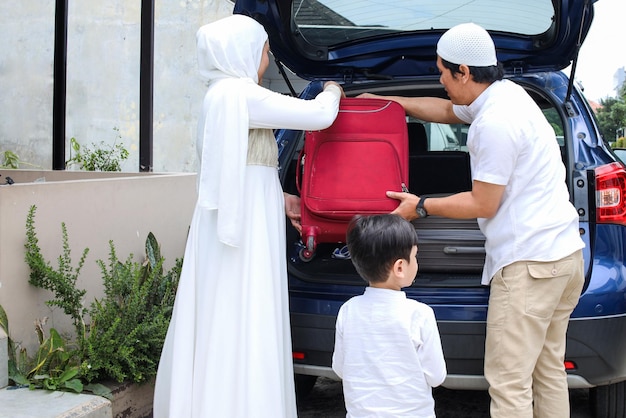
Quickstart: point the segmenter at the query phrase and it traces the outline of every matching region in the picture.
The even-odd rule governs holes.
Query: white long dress
[[[248,99],[250,126],[267,128],[250,130],[245,180],[242,238],[238,247],[225,245],[217,239],[217,211],[204,209],[197,205],[191,223],[174,310],[161,358],[156,382],[154,402],[154,418],[189,418],[273,418],[297,416],[294,387],[287,290],[284,198],[277,171],[277,145],[271,127],[283,126],[304,129],[320,129],[328,125],[335,117],[340,95],[340,89],[328,89],[314,100],[304,101],[277,94],[258,86]]]

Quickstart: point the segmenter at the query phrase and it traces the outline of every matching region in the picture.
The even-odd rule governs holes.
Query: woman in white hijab
[[[299,198],[282,192],[277,170],[278,150],[272,129],[281,128],[307,130],[324,129],[334,121],[343,92],[337,83],[327,81],[323,91],[313,100],[304,100],[275,93],[258,85],[269,64],[267,35],[262,26],[249,17],[234,15],[201,27],[197,33],[198,60],[201,76],[209,83],[199,122],[197,147],[201,164],[198,180],[198,199],[190,228],[176,300],[157,374],[153,417],[158,418],[208,418],[266,418],[297,417],[296,409],[288,306],[285,231],[285,213],[299,230]]]

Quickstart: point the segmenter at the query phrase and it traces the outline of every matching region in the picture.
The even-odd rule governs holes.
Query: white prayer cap
[[[464,23],[451,28],[442,35],[437,45],[437,54],[443,59],[451,63],[459,65],[464,64],[469,66],[482,67],[493,66],[497,65],[497,60],[494,42],[487,31],[479,25],[472,23]]]

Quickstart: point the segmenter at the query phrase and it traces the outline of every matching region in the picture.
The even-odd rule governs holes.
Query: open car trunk
[[[484,237],[478,228],[476,220],[456,220],[431,216],[425,219],[419,219],[412,222],[418,232],[419,246],[418,259],[419,269],[417,278],[412,286],[416,287],[425,286],[448,287],[479,286],[485,257],[484,244]],[[292,237],[291,246],[292,253],[289,259],[289,271],[304,281],[362,285],[366,284],[358,275],[349,259],[337,258],[333,253],[341,249],[343,243],[332,244],[326,243],[320,244],[312,260],[304,263],[298,256],[298,249],[303,245]]]
[[[479,286],[485,256],[484,245],[484,238],[475,219],[459,220],[431,216],[424,219],[417,219],[412,222],[418,232],[419,246],[418,260],[419,268],[418,278],[412,286]],[[406,118],[409,137],[409,190],[415,194],[432,196],[449,194],[471,190],[471,172],[468,152],[465,146],[466,127],[431,124]],[[312,259],[306,260],[298,256],[298,251],[303,245],[297,234],[293,234],[287,239],[292,253],[288,260],[291,273],[306,281],[362,285],[363,281],[358,275],[349,259],[341,258],[340,252],[346,242],[326,243],[319,244]],[[295,176],[296,159],[292,159],[288,177]],[[287,183],[294,183],[289,178]]]
[[[417,219],[412,222],[418,232],[419,246],[418,259],[420,271],[412,287],[470,287],[479,286],[485,257],[484,236],[479,229],[476,219],[461,220],[430,216],[424,219]],[[471,190],[472,181],[469,155],[466,145],[467,125],[446,125],[423,122],[407,117],[407,127],[409,139],[409,190],[418,195],[445,195]],[[290,273],[304,281],[323,283],[364,285],[364,281],[358,276],[349,259],[338,258],[332,253],[340,251],[343,242],[319,244],[313,259],[304,262],[297,254],[303,245],[298,234],[292,229],[287,235]],[[410,89],[404,84],[402,91],[397,90],[397,83],[378,84],[375,88],[369,87],[365,90],[384,95],[423,96],[447,97],[442,87],[432,83],[415,84]],[[526,88],[553,124],[564,155],[566,154],[562,140],[563,122],[559,112],[548,98],[534,91],[530,85]],[[285,191],[296,194],[295,179],[296,162],[305,137],[302,133],[294,147],[284,177]],[[358,95],[361,91],[348,91],[347,96]]]

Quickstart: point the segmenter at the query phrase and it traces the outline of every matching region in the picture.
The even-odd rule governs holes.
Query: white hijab
[[[203,104],[202,115],[199,121],[197,144],[201,162],[198,187],[198,206],[208,209],[218,209],[218,239],[226,245],[239,246],[243,221],[242,212],[244,197],[244,172],[246,163],[249,129],[249,122],[246,90],[258,84],[258,71],[264,45],[268,37],[262,25],[251,18],[241,15],[233,15],[201,27],[196,34],[198,55],[199,71],[202,78],[210,83]]]

